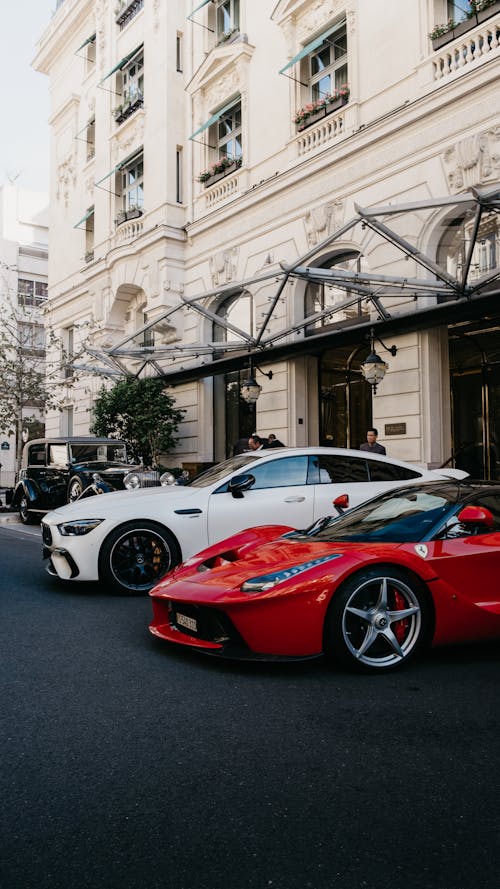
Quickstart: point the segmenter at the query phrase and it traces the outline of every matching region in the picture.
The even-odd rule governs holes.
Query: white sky
[[[3,64],[3,74],[0,84],[0,104],[2,115],[0,142],[0,185],[19,174],[17,184],[24,188],[48,192],[49,182],[49,133],[47,120],[49,116],[49,78],[35,71],[31,66],[37,42],[50,22],[52,13],[56,5],[56,0],[1,0],[3,19],[0,31],[0,52]]]

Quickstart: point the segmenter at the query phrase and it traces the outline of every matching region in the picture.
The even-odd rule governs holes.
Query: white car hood
[[[123,491],[92,496],[61,507],[48,513],[44,518],[49,520],[53,518],[59,522],[84,518],[112,518],[119,516],[125,520],[147,514],[149,505],[157,511],[159,504],[170,512],[177,508],[185,507],[189,501],[195,500],[206,501],[206,496],[200,496],[200,489],[173,485],[141,489],[134,491]]]

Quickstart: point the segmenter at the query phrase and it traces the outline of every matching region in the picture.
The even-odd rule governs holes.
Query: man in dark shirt
[[[359,449],[363,451],[384,455],[386,455],[386,448],[382,445],[377,442],[378,430],[373,427],[367,430],[367,441],[361,444]]]

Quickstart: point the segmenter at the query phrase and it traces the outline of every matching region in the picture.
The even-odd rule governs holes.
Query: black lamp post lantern
[[[242,383],[240,391],[241,396],[247,403],[252,404],[256,403],[262,390],[262,388],[255,378],[252,367],[252,362],[250,362],[249,369],[249,376],[247,380]],[[269,379],[272,379],[273,371],[265,372],[256,366],[256,370],[258,371]]]
[[[397,353],[397,348],[395,345],[388,347],[377,337],[374,334],[373,328],[371,328],[370,337],[371,350],[365,361],[361,366],[361,371],[365,379],[373,388],[373,392],[376,393],[378,384],[383,380],[388,369],[388,365],[375,351],[374,342],[375,338],[379,344],[394,357]]]

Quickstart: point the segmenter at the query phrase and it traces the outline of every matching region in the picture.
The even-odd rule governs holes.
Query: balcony
[[[125,0],[125,2],[120,2],[115,11],[115,20],[121,31],[129,22],[144,6],[144,0]]]
[[[474,69],[484,62],[500,56],[500,2],[486,8],[490,15],[485,21],[478,24],[470,24],[472,20],[467,20],[468,28],[464,34],[453,34],[443,47],[437,50],[432,61],[432,79],[437,82],[441,82],[465,71]],[[492,11],[498,7],[496,14]]]
[[[126,121],[131,116],[140,108],[144,105],[144,98],[142,93],[138,92],[135,95],[127,99],[120,105],[115,108],[112,113],[117,124],[119,125]]]

